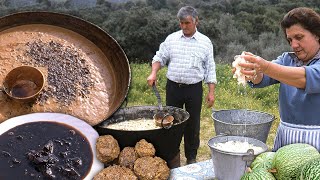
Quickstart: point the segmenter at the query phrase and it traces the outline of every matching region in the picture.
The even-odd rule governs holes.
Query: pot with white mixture
[[[112,116],[96,126],[95,127],[100,135],[112,135],[118,142],[121,149],[128,146],[134,147],[136,143],[142,139],[144,139],[153,144],[156,150],[156,156],[160,157],[166,161],[171,168],[171,161],[173,162],[175,157],[179,151],[180,143],[182,139],[184,128],[189,118],[189,113],[183,109],[175,107],[169,106],[164,106],[162,111],[166,114],[169,114],[173,116],[173,125],[168,129],[158,126],[157,126],[155,121],[153,117],[158,111],[158,106],[133,106],[131,107],[121,108],[116,111]]]

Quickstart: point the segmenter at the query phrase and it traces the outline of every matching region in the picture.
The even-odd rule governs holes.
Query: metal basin
[[[239,180],[244,173],[247,167],[249,167],[254,158],[259,154],[263,152],[267,151],[268,148],[266,144],[256,139],[246,137],[234,136],[216,136],[208,141],[208,146],[210,147],[214,170],[215,174],[215,178],[219,180]],[[247,142],[263,149],[263,151],[259,153],[250,151],[246,153],[242,153],[228,152],[217,149],[214,145],[216,143],[224,143],[229,141],[234,141]]]
[[[230,110],[225,110],[213,111],[212,116],[214,122],[214,126],[216,134],[221,135],[244,136],[254,138],[266,143],[267,139],[272,123],[276,116],[266,113],[252,110],[240,109],[232,109]]]
[[[49,26],[55,29],[52,33],[48,30],[44,34],[49,32],[52,34],[61,36],[60,38],[67,42],[71,40],[77,42],[78,47],[92,47],[92,50],[85,49],[90,55],[99,54],[95,59],[101,59],[101,63],[93,66],[96,66],[95,71],[103,72],[99,76],[109,77],[103,81],[111,86],[108,90],[106,98],[99,100],[104,103],[96,103],[98,107],[103,104],[105,112],[96,119],[97,116],[92,115],[87,117],[79,116],[76,111],[64,110],[58,111],[61,113],[68,113],[79,118],[86,120],[92,125],[96,125],[111,116],[123,103],[127,95],[130,86],[131,74],[129,63],[125,53],[115,39],[102,29],[91,23],[80,18],[70,15],[60,13],[46,12],[21,12],[18,13],[7,15],[0,18],[0,32],[4,32],[13,31],[18,32],[20,31],[19,26],[22,30],[27,31],[22,27],[39,26]],[[9,118],[13,116],[35,112],[19,106],[19,111],[14,108],[7,110],[0,111],[0,114],[4,114],[4,118]],[[19,38],[16,38],[12,44],[25,44],[20,42]],[[42,110],[40,107],[40,112],[45,111],[52,111],[50,110]],[[0,93],[0,99],[2,99],[3,94]],[[11,102],[6,102],[7,106]],[[96,108],[92,107],[92,111]],[[0,122],[4,119],[0,118]],[[79,38],[79,41],[74,40]],[[14,110],[7,112],[12,109]],[[38,30],[42,31],[43,29]]]

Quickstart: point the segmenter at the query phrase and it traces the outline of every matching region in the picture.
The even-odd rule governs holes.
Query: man
[[[215,64],[213,54],[213,45],[209,38],[197,31],[197,25],[199,21],[197,11],[193,7],[185,6],[180,9],[177,15],[180,23],[181,30],[173,33],[168,36],[164,42],[160,44],[160,47],[153,58],[152,65],[152,71],[147,79],[148,85],[151,86],[157,81],[157,73],[163,66],[168,65],[166,91],[166,105],[182,108],[185,107],[190,116],[184,131],[184,141],[185,155],[187,159],[187,164],[196,162],[197,151],[200,143],[200,116],[203,96],[202,81],[208,84],[208,89],[209,91],[206,97],[206,102],[208,107],[212,107],[215,99],[214,95],[215,85],[217,81],[216,78]],[[180,166],[180,151],[175,158],[178,163],[173,164],[167,163],[172,167]]]

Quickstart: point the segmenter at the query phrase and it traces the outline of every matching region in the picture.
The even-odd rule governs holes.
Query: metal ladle
[[[156,87],[155,83],[153,83],[152,88],[156,96],[157,97],[159,110],[158,111],[153,117],[156,122],[156,125],[160,126],[166,129],[170,129],[173,124],[174,117],[168,113],[164,113],[163,108],[161,101],[160,93],[159,92]]]

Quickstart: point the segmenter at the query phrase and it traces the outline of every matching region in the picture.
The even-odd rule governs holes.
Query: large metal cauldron
[[[114,91],[112,97],[110,99],[108,107],[109,111],[104,115],[100,122],[109,117],[119,108],[124,101],[127,95],[130,85],[131,73],[130,69],[129,62],[124,52],[118,43],[106,32],[97,26],[80,18],[65,14],[49,12],[21,12],[4,16],[0,18],[0,32],[8,29],[13,28],[24,25],[39,24],[50,25],[67,29],[79,34],[84,37],[90,41],[99,48],[106,57],[105,62],[111,65],[112,79],[108,80],[113,83],[112,91]],[[98,67],[103,69],[103,66]]]
[[[274,115],[262,112],[252,110],[238,109],[233,109],[229,110],[225,110],[213,111],[212,116],[214,121],[214,125],[215,131],[217,135],[225,135],[240,136],[244,136],[254,138],[266,143],[267,139],[272,123],[275,119]]]
[[[182,137],[183,136],[184,128],[189,117],[189,113],[182,109],[174,107],[167,106],[163,107],[163,111],[170,113],[174,118],[174,123],[172,127],[168,129],[163,128],[159,129],[146,130],[140,131],[130,131],[110,129],[105,127],[110,124],[130,120],[135,120],[141,118],[149,119],[153,121],[153,116],[158,110],[158,106],[132,106],[134,107],[121,108],[108,119],[101,123],[95,127],[100,135],[112,135],[118,142],[121,149],[128,146],[134,147],[136,143],[142,139],[144,139],[153,144],[156,150],[156,155],[162,158],[167,161],[172,160],[179,151],[179,148]]]

